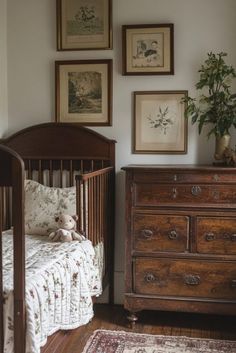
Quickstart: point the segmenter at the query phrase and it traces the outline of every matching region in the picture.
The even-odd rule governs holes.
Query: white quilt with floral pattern
[[[26,235],[26,307],[27,323],[26,344],[27,346],[26,353],[40,353],[40,347],[46,343],[47,337],[60,329],[73,329],[89,322],[93,315],[93,308],[91,296],[97,295],[101,294],[102,289],[98,262],[95,256],[94,249],[90,241],[86,240],[80,243],[76,241],[68,243],[54,243],[49,241],[47,236]],[[6,299],[4,311],[5,317],[5,327],[4,331],[5,341],[4,353],[13,353],[13,301],[12,250],[12,236],[9,231],[3,233],[4,277],[4,294]]]

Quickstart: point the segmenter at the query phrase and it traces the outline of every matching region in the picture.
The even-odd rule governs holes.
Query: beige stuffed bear
[[[58,224],[58,229],[55,231],[50,233],[48,238],[55,242],[69,242],[73,240],[81,241],[85,239],[85,237],[77,232],[76,231],[76,221],[78,220],[78,216],[76,215],[72,216],[65,214],[63,214],[55,218],[55,220]]]

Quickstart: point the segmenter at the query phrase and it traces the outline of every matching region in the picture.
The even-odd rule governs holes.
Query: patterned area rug
[[[229,341],[205,339],[198,339],[179,336],[169,336],[151,335],[120,331],[96,330],[89,339],[82,353],[236,353],[236,341]]]

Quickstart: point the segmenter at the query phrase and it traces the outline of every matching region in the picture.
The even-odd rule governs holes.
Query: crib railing
[[[104,168],[109,165],[109,161],[104,159],[99,160],[93,159],[76,159],[78,158],[70,159],[63,159],[59,158],[55,159],[49,158],[39,159],[33,158],[35,159],[24,159],[25,164],[26,176],[27,179],[33,179],[38,182],[50,186],[61,187],[74,186],[74,178],[76,173],[85,173]],[[67,178],[65,179],[65,174],[67,174]],[[57,176],[56,181],[55,178],[56,174]]]
[[[114,167],[108,167],[95,171],[79,175],[76,176],[77,204],[77,208],[79,217],[78,224],[78,230],[84,234],[88,239],[92,241],[93,245],[98,245],[101,241],[103,244],[105,257],[104,261],[105,265],[105,270],[103,280],[104,288],[109,281],[109,301],[113,303],[114,295],[114,281],[113,277],[114,263],[113,252],[114,246],[114,206],[113,208],[115,191],[114,182]]]

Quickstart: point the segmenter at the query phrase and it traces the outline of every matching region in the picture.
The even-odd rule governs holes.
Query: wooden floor
[[[166,335],[182,335],[192,337],[236,340],[236,318],[213,315],[190,314],[184,313],[157,312],[153,311],[144,311],[139,314],[139,319],[133,331],[135,332],[144,333]],[[115,305],[111,306],[103,304],[95,304],[95,316],[90,323],[78,329],[61,334],[60,338],[55,339],[55,336],[50,337],[47,347],[47,351],[43,350],[43,353],[81,353],[86,342],[94,330],[99,329],[122,330],[132,331],[127,323],[126,314],[122,306]]]

